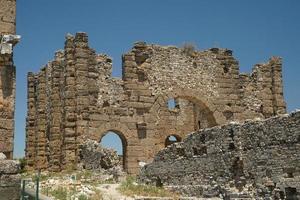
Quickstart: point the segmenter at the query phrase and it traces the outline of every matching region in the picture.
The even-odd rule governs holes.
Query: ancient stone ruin
[[[20,36],[15,35],[15,24],[16,4],[16,0],[0,0],[0,65],[0,152],[4,153],[8,159],[12,159],[13,155],[14,126],[14,120],[15,98],[15,67],[13,61],[13,46],[20,40]]]
[[[56,52],[54,60],[43,67],[39,73],[28,73],[28,111],[26,129],[26,158],[29,169],[47,169],[57,171],[64,169],[67,165],[77,165],[79,158],[79,145],[87,139],[99,141],[109,131],[113,131],[119,135],[123,144],[124,169],[129,173],[138,173],[140,162],[150,162],[158,151],[175,141],[169,140],[170,136],[175,137],[177,141],[181,141],[189,133],[204,128],[227,123],[231,121],[242,121],[255,118],[266,118],[286,112],[282,86],[281,59],[273,56],[267,63],[255,65],[251,74],[240,74],[238,62],[233,56],[231,50],[226,49],[214,48],[202,51],[196,51],[190,46],[179,48],[172,46],[166,46],[152,45],[141,42],[135,43],[131,51],[122,56],[122,79],[111,77],[112,67],[112,60],[108,55],[98,54],[88,46],[88,36],[84,33],[78,33],[74,36],[66,35],[65,49]]]
[[[21,183],[20,166],[19,162],[14,160],[7,160],[5,155],[2,153],[0,153],[0,200],[18,200],[20,199],[21,187]]]
[[[81,144],[79,150],[80,160],[79,160],[82,167],[82,168],[90,170],[100,170],[105,169],[103,170],[110,169],[116,167],[120,165],[120,158],[117,153],[114,149],[110,149],[100,146],[98,142],[96,141],[90,140],[88,139]]]
[[[13,158],[14,123],[15,97],[15,68],[13,60],[13,46],[20,40],[20,36],[16,35],[15,25],[16,23],[16,0],[0,0],[0,200],[15,200],[20,199],[21,181],[19,162],[12,160],[8,160]]]
[[[144,182],[160,186],[165,186],[189,196],[195,196],[207,198],[212,197],[222,197],[222,199],[288,199],[293,200],[300,199],[300,110],[287,116],[279,116],[260,121],[252,121],[241,124],[233,123],[198,131],[189,135],[182,142],[171,145],[159,152],[155,157],[153,163],[146,165],[142,170],[140,176],[140,180]]]

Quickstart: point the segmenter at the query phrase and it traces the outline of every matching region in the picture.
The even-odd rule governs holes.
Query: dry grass
[[[189,56],[193,57],[195,56],[196,48],[194,44],[190,43],[184,43],[182,47],[183,53],[184,53]]]
[[[171,193],[170,191],[166,190],[162,187],[158,187],[147,185],[138,184],[136,181],[137,180],[133,177],[128,177],[125,181],[121,183],[120,187],[117,189],[124,195],[133,197],[134,196],[143,196],[162,197],[170,197],[173,199],[177,199],[178,197],[179,196],[175,193]]]

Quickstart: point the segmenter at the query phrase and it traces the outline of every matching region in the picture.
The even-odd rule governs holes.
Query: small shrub
[[[82,194],[78,197],[78,200],[88,200],[88,197],[86,195]]]
[[[185,43],[182,48],[183,49],[183,53],[187,54],[186,55],[194,57],[195,55],[196,48],[194,44],[190,43]]]
[[[26,159],[25,158],[21,158],[19,159],[20,167],[20,172],[22,173],[26,172],[25,168],[26,164]]]

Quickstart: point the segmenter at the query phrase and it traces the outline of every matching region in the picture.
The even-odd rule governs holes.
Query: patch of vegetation
[[[196,48],[194,44],[190,43],[185,43],[182,48],[183,53],[184,53],[189,56],[193,57],[195,56]]]
[[[93,175],[92,171],[88,170],[83,170],[85,171],[80,171],[80,172],[76,174],[78,175],[76,175],[78,180],[83,179],[90,179]]]
[[[147,185],[138,184],[135,177],[128,177],[125,181],[121,183],[120,187],[118,189],[121,193],[127,196],[131,196],[131,197],[136,195],[139,196],[144,196],[163,197],[173,197],[171,198],[176,199],[178,198],[177,194],[171,193],[170,191],[166,190],[162,187],[158,187]]]
[[[103,200],[103,198],[102,194],[100,190],[97,189],[93,191],[96,193],[94,194],[90,197],[89,196],[88,200]]]
[[[67,200],[68,194],[68,192],[66,188],[62,187],[49,191],[49,195],[53,196],[55,199],[63,200]]]
[[[27,162],[26,164],[26,160],[24,157],[19,159],[20,167],[20,172],[22,173],[26,172],[26,169],[25,169]]]
[[[82,194],[78,197],[78,200],[88,200],[88,197],[86,195]]]
[[[117,182],[112,178],[110,178],[105,180],[100,182],[102,184],[112,184]]]

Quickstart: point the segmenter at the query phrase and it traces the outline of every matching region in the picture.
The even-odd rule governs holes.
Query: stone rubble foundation
[[[175,191],[179,191],[188,196],[194,196],[206,198],[218,197],[226,199],[233,199],[237,198],[250,199],[264,199],[268,198],[277,199],[300,199],[300,111],[288,115],[275,117],[264,120],[254,121],[249,121],[241,124],[235,123],[201,130],[191,134],[182,142],[174,144],[162,150],[155,156],[154,161],[143,168],[139,177],[140,181],[149,184],[153,184],[159,186],[164,186]]]

